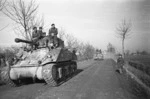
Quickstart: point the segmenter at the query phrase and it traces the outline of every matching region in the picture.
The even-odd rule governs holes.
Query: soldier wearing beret
[[[49,36],[53,43],[56,48],[58,45],[58,41],[57,37],[58,31],[56,27],[55,28],[55,24],[52,24],[50,29],[49,30]]]
[[[37,36],[37,27],[33,27],[32,38],[38,37]]]

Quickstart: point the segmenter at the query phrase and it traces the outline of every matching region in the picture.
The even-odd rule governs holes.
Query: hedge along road
[[[20,87],[14,88],[10,88],[3,90],[1,90],[0,99],[46,99],[139,99],[134,95],[127,91],[128,87],[129,89],[128,83],[124,78],[123,80],[123,76],[115,72],[115,65],[116,65],[114,61],[110,59],[105,59],[107,60],[99,61],[88,61],[80,62],[79,61],[78,66],[80,73],[79,73],[75,76],[66,82],[57,87],[49,87],[46,85],[39,83],[41,84],[35,84],[25,85]],[[83,72],[82,70],[83,68]]]

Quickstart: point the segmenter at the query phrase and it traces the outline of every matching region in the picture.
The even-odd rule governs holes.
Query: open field
[[[150,76],[150,55],[131,55],[133,56],[128,56],[125,58],[127,62],[128,60],[129,64],[130,65],[135,68],[142,71],[148,75]]]
[[[136,78],[136,79],[133,77],[131,77],[131,78],[136,80],[137,84],[140,84],[140,86],[136,86],[136,88],[135,86],[136,90],[143,90],[143,87],[144,87],[146,93],[150,91],[150,55],[131,55],[133,56],[128,56],[126,57],[126,61],[128,61],[128,65],[127,67],[128,71],[132,73]],[[143,92],[145,91],[141,91]]]
[[[127,56],[126,59],[127,61],[131,60],[137,62],[139,62],[145,65],[150,67],[150,55],[129,55],[131,56]]]

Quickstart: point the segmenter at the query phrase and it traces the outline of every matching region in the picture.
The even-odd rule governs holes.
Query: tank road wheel
[[[72,66],[73,64],[73,72],[75,73],[77,69],[77,63],[75,62],[73,62]]]
[[[42,74],[45,81],[48,85],[53,86],[57,86],[58,85],[58,81],[57,83],[59,76],[58,71],[55,64],[49,64],[45,66],[43,66],[42,70]]]
[[[66,68],[66,75],[67,79],[68,79],[70,75],[69,64]]]
[[[10,79],[10,67],[5,67],[7,68],[4,68],[1,74],[2,78],[2,80],[4,83],[13,87],[17,86],[17,83],[16,83]]]
[[[71,75],[72,77],[75,71],[74,69],[75,65],[72,63],[70,67],[71,67]]]
[[[70,67],[69,65],[70,76],[72,76],[73,72],[73,65],[71,65]]]
[[[57,82],[59,78],[59,74],[58,69],[56,66],[53,66],[52,69],[52,75],[53,79]]]
[[[77,65],[75,63],[75,70],[74,68],[75,72],[77,69]]]
[[[62,80],[65,81],[66,81],[67,77],[67,71],[65,67],[63,67],[62,70]]]

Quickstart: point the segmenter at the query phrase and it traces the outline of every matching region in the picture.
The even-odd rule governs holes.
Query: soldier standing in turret
[[[37,37],[37,27],[33,27],[32,37],[33,39]]]
[[[32,38],[33,43],[37,43],[37,42],[39,39],[39,34],[37,28],[38,27],[33,27]],[[36,49],[37,47],[37,45],[31,45],[31,49]]]
[[[37,27],[33,27],[32,37],[34,42],[36,42],[40,39],[42,38],[42,32],[43,34],[42,27],[39,27],[39,30],[37,30]]]
[[[49,33],[50,41],[51,39],[55,47],[57,47],[58,46],[58,42],[57,37],[58,31],[56,27],[55,28],[55,24],[52,24],[50,30],[49,28]]]
[[[38,39],[44,38],[43,37],[43,28],[41,27],[40,26],[38,32],[37,30]]]

